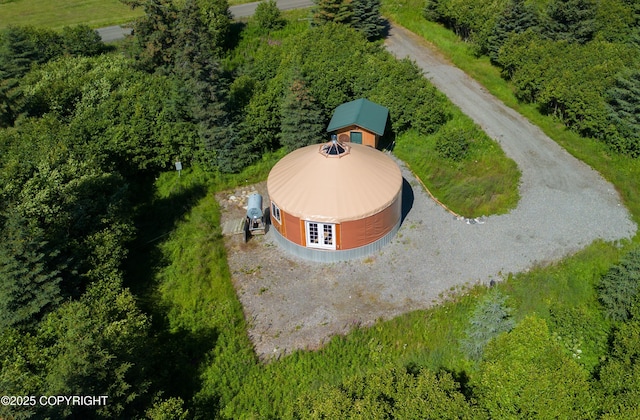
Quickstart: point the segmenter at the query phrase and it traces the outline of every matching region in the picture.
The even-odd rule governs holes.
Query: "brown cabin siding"
[[[339,141],[344,142],[350,142],[350,132],[358,132],[362,133],[362,144],[370,147],[377,148],[379,136],[376,134],[363,128],[354,125],[342,128],[336,131],[336,134]]]

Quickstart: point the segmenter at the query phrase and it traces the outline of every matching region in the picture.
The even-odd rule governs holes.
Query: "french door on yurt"
[[[336,250],[335,229],[335,224],[330,224],[306,221],[306,242],[308,247],[327,249]]]

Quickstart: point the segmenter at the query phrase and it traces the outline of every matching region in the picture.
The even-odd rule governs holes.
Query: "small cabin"
[[[363,98],[357,100],[345,103],[336,108],[330,121],[327,132],[335,134],[339,142],[348,143],[363,144],[374,148],[378,148],[379,140],[384,134],[389,113],[388,109],[380,105]]]

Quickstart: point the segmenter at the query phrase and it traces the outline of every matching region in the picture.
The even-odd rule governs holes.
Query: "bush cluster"
[[[468,129],[457,127],[453,127],[449,125],[444,125],[436,134],[436,138],[435,149],[440,157],[456,162],[460,162],[466,158],[473,142],[473,133]]]

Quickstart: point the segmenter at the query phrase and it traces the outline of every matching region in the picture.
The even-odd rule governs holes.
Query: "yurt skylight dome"
[[[334,134],[331,141],[321,145],[320,148],[320,153],[326,157],[335,157],[339,158],[350,153],[350,147],[337,140],[336,136]]]

